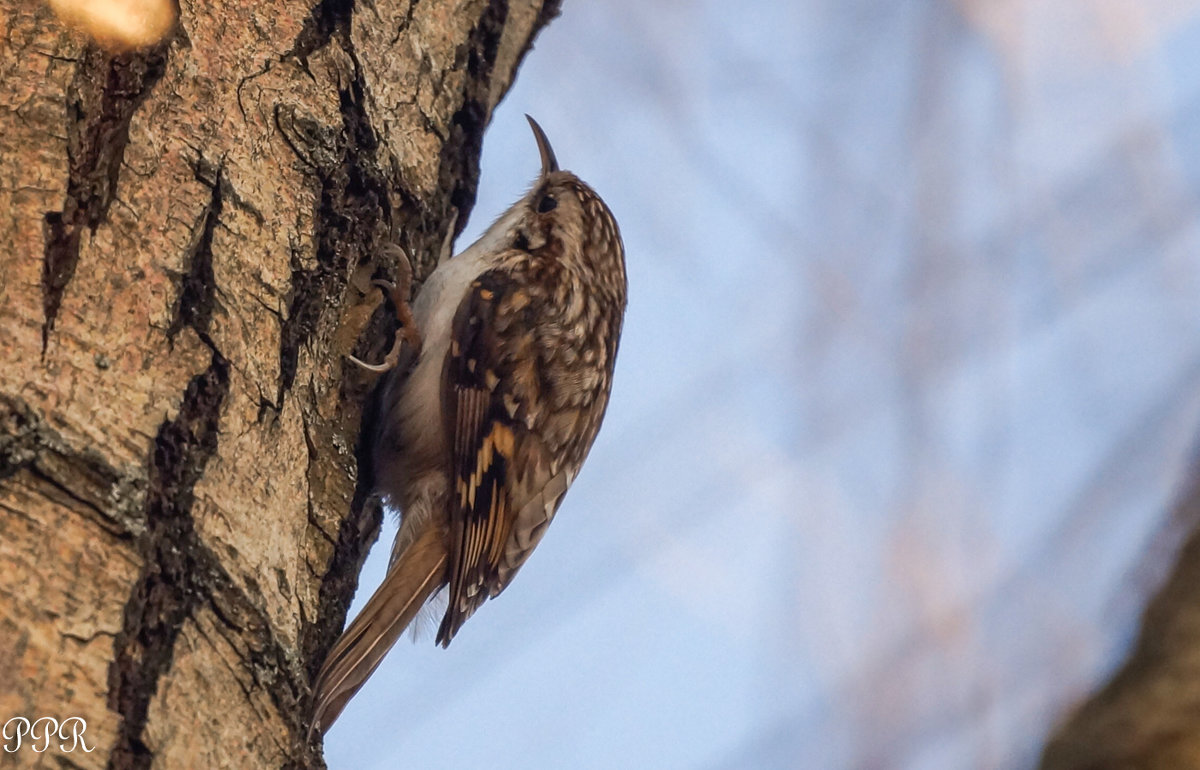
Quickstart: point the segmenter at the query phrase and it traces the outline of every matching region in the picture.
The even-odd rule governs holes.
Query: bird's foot
[[[352,355],[348,357],[351,362],[368,371],[378,373],[387,372],[397,366],[405,343],[415,352],[420,352],[422,340],[408,300],[412,283],[412,267],[407,255],[399,246],[389,245],[388,249],[394,252],[398,273],[397,283],[376,279],[371,283],[378,288],[390,299],[395,310],[398,328],[391,348],[381,364],[370,364]]]

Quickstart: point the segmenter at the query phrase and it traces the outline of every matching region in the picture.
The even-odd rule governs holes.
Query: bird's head
[[[530,190],[513,208],[514,217],[509,230],[511,247],[539,255],[550,256],[570,267],[586,271],[605,271],[624,279],[624,250],[618,227],[611,211],[595,191],[570,171],[561,170],[549,141],[539,124],[527,115],[537,143],[541,160],[541,172]]]

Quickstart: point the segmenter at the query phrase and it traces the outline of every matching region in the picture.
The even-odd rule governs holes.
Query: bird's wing
[[[534,329],[538,310],[525,287],[507,270],[497,267],[475,281],[456,312],[443,379],[446,430],[450,439],[454,484],[450,507],[448,608],[438,633],[438,642],[445,646],[486,597],[498,594],[536,543],[564,493],[569,479],[539,433],[538,404],[548,386],[540,370]]]

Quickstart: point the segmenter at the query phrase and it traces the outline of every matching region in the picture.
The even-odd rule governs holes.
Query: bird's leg
[[[397,321],[399,325],[398,336],[402,336],[414,350],[419,352],[422,342],[420,331],[414,319],[409,301],[413,279],[413,270],[407,254],[399,246],[391,245],[387,249],[395,254],[398,272],[397,284],[390,284],[384,280],[375,283],[389,294],[396,312]],[[399,350],[395,343],[392,350]]]
[[[422,342],[420,332],[415,322],[408,300],[411,291],[412,279],[412,267],[406,253],[399,247],[390,243],[386,248],[394,254],[398,272],[397,282],[393,283],[383,280],[372,281],[391,301],[395,309],[398,328],[391,348],[381,364],[369,364],[353,356],[347,356],[351,362],[368,371],[380,373],[389,371],[397,366],[405,341],[414,351],[419,352]]]

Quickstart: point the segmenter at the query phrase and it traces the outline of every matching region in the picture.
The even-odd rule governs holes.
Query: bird
[[[381,369],[387,369],[377,386],[378,415],[369,438],[376,496],[402,516],[385,579],[329,652],[314,683],[309,734],[326,731],[413,619],[442,588],[448,593],[435,641],[445,648],[483,602],[503,592],[543,537],[590,450],[607,409],[627,299],[624,246],[615,217],[600,196],[571,171],[561,170],[545,132],[526,114],[539,151],[542,169],[529,191],[501,215],[475,243],[457,256],[441,260],[414,298],[406,339],[416,339],[415,364],[397,368],[395,350]]]

